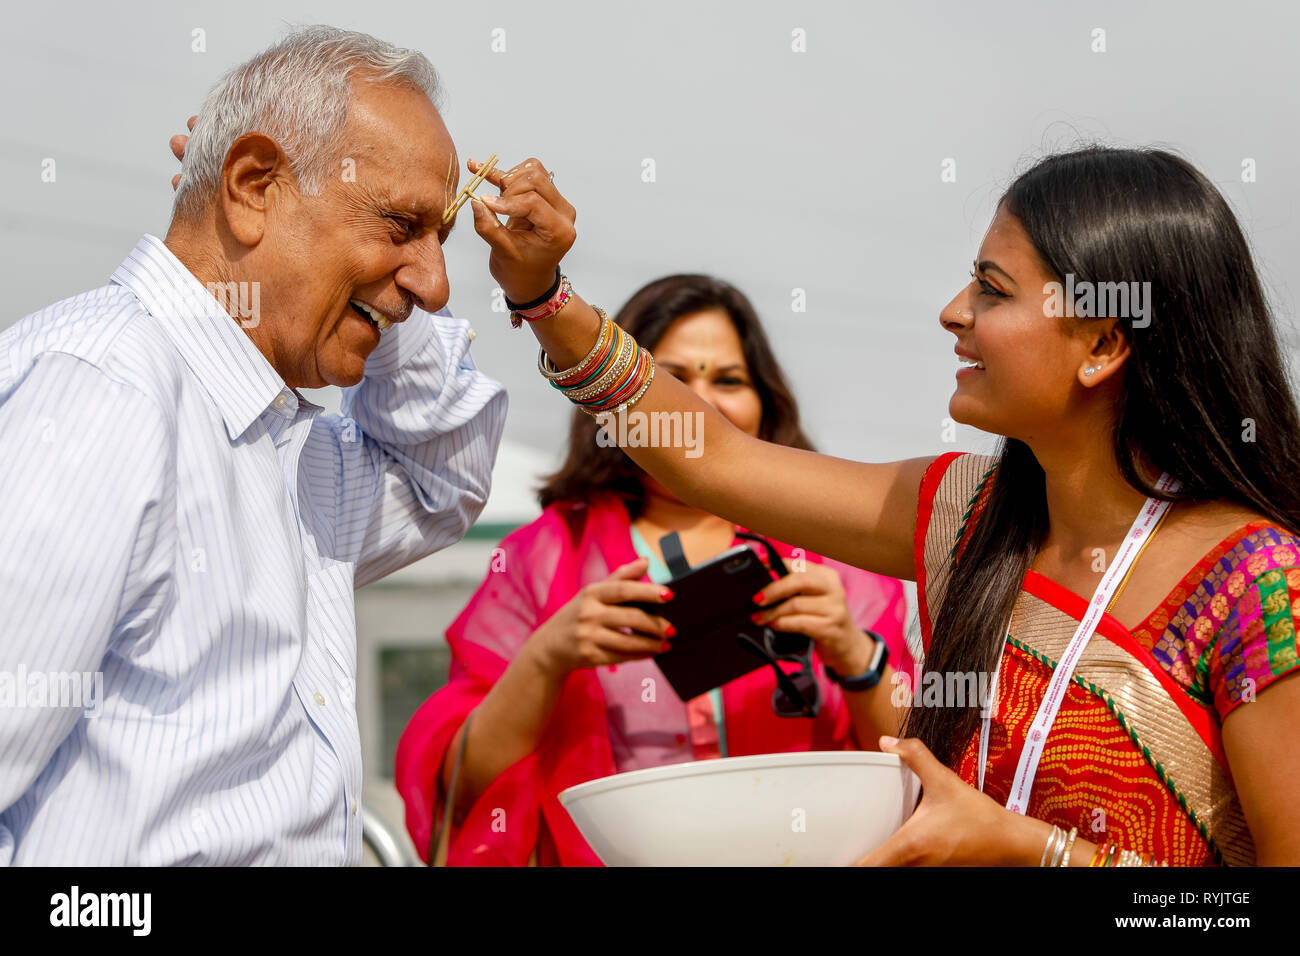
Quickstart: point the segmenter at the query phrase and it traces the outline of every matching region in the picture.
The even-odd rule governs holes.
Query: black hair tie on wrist
[[[508,309],[513,312],[529,310],[540,306],[549,300],[559,290],[562,280],[560,267],[557,266],[553,285],[545,294],[529,302],[521,304],[513,303],[508,297],[504,298]]]

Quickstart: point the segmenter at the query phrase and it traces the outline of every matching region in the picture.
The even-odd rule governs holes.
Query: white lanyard
[[[1025,814],[1035,773],[1049,732],[1061,705],[1079,659],[1105,612],[1117,587],[1170,503],[1149,497],[1132,525],[1118,553],[1104,575],[1090,602],[1088,609],[1056,667],[1044,697],[1026,737],[1006,806],[1010,811]],[[990,697],[985,706],[981,729],[978,777],[979,790],[983,791],[992,708],[996,706],[998,680],[1010,625],[1009,621],[1004,633],[999,661],[991,683]],[[1159,491],[1176,491],[1181,483],[1165,472],[1155,486]]]

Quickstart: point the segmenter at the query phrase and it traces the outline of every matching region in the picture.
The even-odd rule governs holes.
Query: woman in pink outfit
[[[539,492],[544,514],[504,539],[481,586],[446,633],[453,656],[449,682],[420,707],[404,733],[397,752],[396,784],[406,804],[408,830],[426,860],[437,826],[447,831],[437,856],[452,865],[599,865],[599,861],[558,802],[556,795],[569,786],[614,773],[686,761],[772,752],[871,748],[886,719],[872,712],[901,695],[869,695],[842,688],[825,670],[850,679],[869,670],[882,640],[894,670],[911,678],[914,665],[903,637],[906,605],[902,583],[778,542],[771,542],[791,572],[764,591],[778,600],[754,618],[774,631],[806,635],[814,643],[813,668],[821,699],[816,716],[778,716],[773,703],[777,681],[771,667],[761,667],[693,700],[681,701],[653,659],[670,645],[674,631],[663,617],[620,606],[629,601],[663,603],[667,570],[658,539],[675,531],[692,566],[745,541],[727,520],[684,504],[640,469],[618,447],[602,447],[594,419],[575,410],[566,462]],[[808,450],[796,405],[751,304],[735,288],[706,276],[678,275],[655,281],[635,294],[616,319],[654,354],[657,369],[686,383],[735,425],[758,438]],[[463,741],[453,810],[446,822],[446,795]],[[686,425],[678,436],[685,442],[707,440]]]

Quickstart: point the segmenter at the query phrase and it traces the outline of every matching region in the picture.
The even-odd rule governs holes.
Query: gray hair
[[[236,139],[255,130],[274,138],[289,158],[302,194],[318,196],[338,150],[338,141],[347,118],[352,77],[359,75],[374,82],[404,82],[424,92],[438,109],[442,94],[436,70],[423,54],[391,45],[365,34],[324,26],[312,26],[295,30],[283,40],[228,72],[205,98],[186,148],[172,215],[180,219],[196,219],[217,191],[225,158]]]

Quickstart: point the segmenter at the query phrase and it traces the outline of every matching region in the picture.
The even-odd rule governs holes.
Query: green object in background
[[[379,654],[381,717],[381,752],[384,762],[380,771],[385,778],[392,778],[398,741],[409,720],[430,695],[448,683],[451,653],[445,642],[434,646],[384,646]]]

